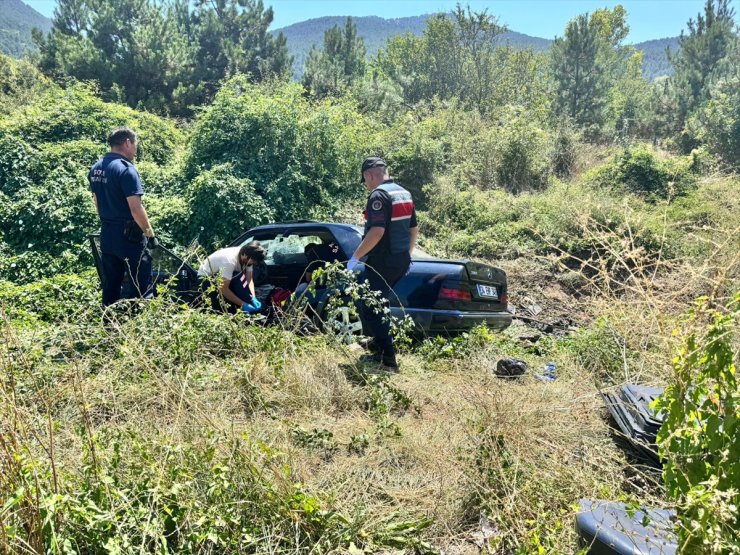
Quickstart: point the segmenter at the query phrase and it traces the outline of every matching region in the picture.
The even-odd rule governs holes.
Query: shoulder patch
[[[376,211],[382,209],[382,203],[381,201],[376,199],[371,204],[371,209]]]

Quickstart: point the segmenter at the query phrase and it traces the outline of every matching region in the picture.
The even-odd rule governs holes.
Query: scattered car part
[[[673,525],[675,514],[671,511],[660,509],[633,509],[622,503],[583,499],[579,502],[580,510],[576,516],[576,528],[581,546],[588,548],[587,555],[676,555],[678,548],[678,540]]]
[[[522,376],[526,373],[528,366],[526,362],[522,360],[513,358],[505,358],[497,361],[495,373],[498,377],[505,378],[517,378]]]
[[[656,444],[656,437],[662,422],[662,417],[660,413],[656,414],[650,407],[652,402],[664,392],[662,388],[630,384],[622,386],[613,392],[602,392],[602,396],[611,415],[622,433],[629,443],[656,465],[661,465]]]

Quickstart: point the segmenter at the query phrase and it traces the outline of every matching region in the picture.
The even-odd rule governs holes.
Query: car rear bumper
[[[392,307],[391,311],[394,316],[401,317],[405,314],[412,318],[420,331],[445,333],[446,332],[458,332],[467,330],[481,324],[497,330],[502,330],[510,326],[512,321],[512,314],[506,311],[496,312],[467,312],[450,310],[428,309],[420,309]]]

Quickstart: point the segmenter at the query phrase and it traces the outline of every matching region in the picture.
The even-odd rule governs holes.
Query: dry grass
[[[634,459],[611,432],[598,388],[634,381],[659,384],[670,378],[669,362],[677,342],[671,333],[696,295],[707,295],[719,302],[739,286],[738,229],[696,229],[696,241],[713,246],[703,260],[665,259],[626,240],[614,241],[613,231],[585,218],[582,231],[601,247],[597,258],[579,260],[577,281],[572,258],[521,259],[507,264],[514,299],[525,295],[545,308],[541,318],[566,317],[581,325],[576,335],[560,338],[543,337],[533,346],[516,339],[521,327],[483,342],[465,344],[449,358],[436,357],[418,348],[401,356],[402,372],[384,380],[365,373],[357,364],[357,354],[324,337],[298,338],[290,330],[249,328],[234,319],[194,314],[164,304],[105,327],[86,314],[72,315],[66,322],[31,327],[3,320],[0,371],[3,375],[0,420],[4,449],[0,452],[1,490],[6,495],[16,487],[14,456],[32,457],[53,464],[55,490],[63,492],[69,477],[78,473],[99,433],[130,429],[162,445],[194,446],[211,436],[265,443],[280,463],[266,464],[264,472],[287,493],[299,483],[326,507],[348,517],[348,539],[335,540],[333,549],[347,550],[350,542],[393,548],[378,540],[393,523],[429,520],[430,526],[416,535],[444,553],[532,553],[572,553],[577,549],[573,518],[579,498],[629,499],[652,505],[665,504],[658,475]],[[559,380],[547,384],[530,377],[510,382],[493,376],[496,359],[512,355],[524,358],[535,372],[548,359],[558,363]],[[27,552],[34,552],[40,540],[29,531]],[[152,461],[164,477],[171,460]],[[280,551],[268,535],[262,549]],[[0,553],[10,552],[9,543],[0,536]],[[405,550],[422,548],[406,537]],[[294,552],[312,550],[296,544]]]

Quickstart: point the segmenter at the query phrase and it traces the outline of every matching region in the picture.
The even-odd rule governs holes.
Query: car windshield
[[[308,247],[317,247],[324,246],[335,256],[340,250],[329,233],[311,232],[306,234],[298,233],[283,234],[279,233],[270,237],[248,237],[241,241],[241,245],[248,243],[256,238],[267,251],[265,262],[268,266],[272,265],[295,264],[307,264],[309,261],[305,253]]]

